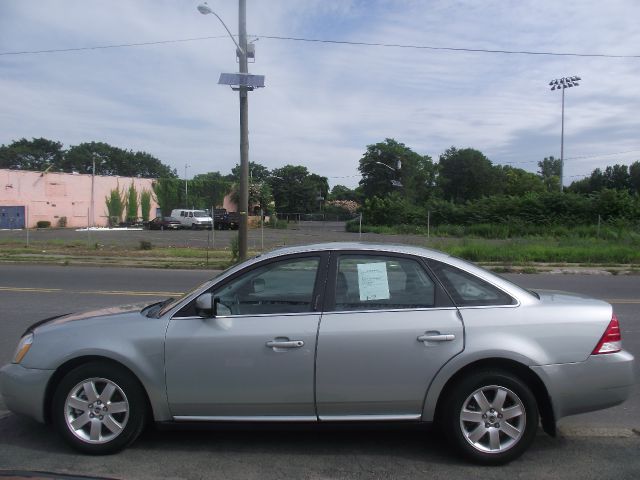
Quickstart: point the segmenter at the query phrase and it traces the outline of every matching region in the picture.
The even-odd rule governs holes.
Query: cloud
[[[535,162],[548,155],[559,156],[560,95],[547,89],[549,79],[575,74],[583,76],[582,86],[566,92],[566,156],[599,155],[637,148],[640,60],[508,55],[294,42],[262,38],[256,42],[257,58],[250,71],[266,75],[266,88],[250,93],[250,158],[273,169],[288,163],[305,165],[311,170],[330,177],[330,184],[358,185],[357,164],[367,145],[391,136],[422,154],[436,157],[450,145],[478,148],[496,163],[521,162],[519,166],[535,172]],[[3,51],[63,48],[214,36],[223,38],[171,44],[75,52],[0,57],[0,85],[4,104],[0,114],[0,144],[19,138],[46,136],[68,145],[97,139],[124,148],[147,151],[179,170],[188,162],[190,175],[215,170],[227,172],[239,161],[238,94],[216,83],[220,73],[237,71],[233,46],[215,17],[200,15],[195,9],[197,2],[182,0],[99,1],[95,0],[42,0],[0,3],[0,43]],[[335,39],[364,42],[521,50],[638,54],[640,6],[635,0],[542,2],[460,1],[260,1],[248,0],[248,29],[251,34]],[[237,31],[237,2],[211,3],[233,32]],[[607,156],[567,164],[567,171],[576,176],[616,158]]]

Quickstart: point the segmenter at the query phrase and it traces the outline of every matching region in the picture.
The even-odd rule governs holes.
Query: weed
[[[140,240],[139,245],[139,249],[142,250],[151,250],[152,248],[152,243],[149,241],[144,240]]]
[[[239,237],[234,235],[231,239],[230,244],[231,253],[232,257],[232,261],[234,262],[238,261],[239,257]]]

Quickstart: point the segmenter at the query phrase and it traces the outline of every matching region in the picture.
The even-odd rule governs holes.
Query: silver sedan
[[[238,264],[180,298],[145,306],[124,307],[47,319],[32,325],[20,340],[13,362],[0,370],[3,399],[11,410],[54,425],[71,447],[92,454],[114,453],[135,441],[148,421],[173,424],[235,422],[359,423],[363,422],[436,423],[456,448],[469,459],[484,464],[501,464],[520,456],[533,441],[539,425],[552,436],[559,418],[621,404],[629,395],[634,381],[634,357],[622,349],[619,323],[608,302],[555,291],[527,291],[487,271],[437,251],[405,246],[333,243],[281,249]]]

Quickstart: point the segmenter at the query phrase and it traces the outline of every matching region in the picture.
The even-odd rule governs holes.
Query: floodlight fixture
[[[562,97],[561,134],[560,173],[560,190],[563,191],[563,181],[564,159],[564,107],[565,103],[564,99],[565,93],[564,94],[565,89],[580,86],[577,82],[582,80],[580,76],[575,75],[568,77],[563,77],[559,79],[554,79],[548,83],[551,87],[550,91],[558,90],[562,90]]]

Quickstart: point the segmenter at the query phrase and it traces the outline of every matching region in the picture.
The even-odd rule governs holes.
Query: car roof
[[[263,254],[256,258],[261,259],[299,253],[327,251],[372,251],[398,253],[421,256],[436,259],[451,259],[448,254],[432,249],[421,247],[408,245],[365,242],[328,242],[322,243],[285,247],[279,248]]]

